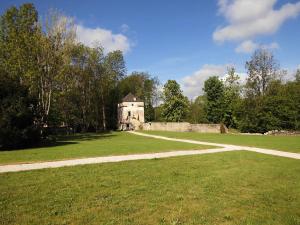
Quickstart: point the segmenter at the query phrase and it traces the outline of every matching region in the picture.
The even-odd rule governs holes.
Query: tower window
[[[128,111],[128,115],[130,118],[131,114],[131,111]]]

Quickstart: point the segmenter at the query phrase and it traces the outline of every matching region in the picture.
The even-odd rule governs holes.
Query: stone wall
[[[221,125],[219,124],[191,124],[191,131],[195,132],[204,133],[221,133]]]
[[[179,123],[175,122],[150,122],[148,123],[144,123],[143,126],[143,130],[151,130],[168,131],[172,131],[185,132],[190,131],[190,123],[182,122]]]
[[[190,132],[209,133],[221,133],[221,130],[225,130],[225,134],[227,132],[227,128],[223,125],[219,124],[192,124],[185,122],[151,122],[147,123],[143,123],[143,130],[147,130],[152,131],[150,130],[156,131],[154,130],[161,131],[169,131],[186,132]],[[223,129],[220,128],[223,126]]]

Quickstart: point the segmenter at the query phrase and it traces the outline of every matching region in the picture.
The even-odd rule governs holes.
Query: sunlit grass
[[[0,224],[101,224],[114,224],[118,225],[129,224],[212,224],[262,224],[282,225],[287,224],[300,224],[300,164],[298,160],[276,157],[251,152],[239,151],[205,155],[177,157],[165,159],[148,160],[80,166],[14,173],[0,174]]]
[[[60,160],[64,159],[77,158],[114,155],[135,154],[143,153],[160,152],[178,150],[205,149],[212,147],[193,144],[176,142],[154,139],[135,135],[124,132],[110,132],[112,133],[97,134],[87,133],[61,137],[54,143],[48,143],[41,147],[29,149],[10,151],[0,151],[0,164],[43,161]]]

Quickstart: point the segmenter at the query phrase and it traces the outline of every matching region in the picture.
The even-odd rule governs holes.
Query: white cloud
[[[219,76],[223,77],[226,72],[228,65],[217,65],[205,64],[197,71],[192,74],[193,75],[185,76],[182,80],[182,87],[185,95],[193,99],[203,93],[203,89],[205,80],[209,78],[211,76]]]
[[[76,34],[77,32],[77,40],[90,47],[92,47],[99,43],[104,48],[104,52],[107,53],[116,50],[120,50],[124,52],[122,53],[128,53],[126,52],[130,51],[131,45],[129,40],[125,35],[121,34],[115,34],[110,30],[105,29],[97,27],[98,28],[91,28],[85,27],[81,25],[77,25]]]
[[[279,47],[278,43],[274,42],[273,42],[269,44],[260,44],[256,43],[251,40],[245,40],[247,41],[243,41],[240,45],[238,45],[235,50],[238,53],[251,53],[257,49],[260,48],[268,49],[272,50],[274,49],[278,49]]]
[[[243,42],[238,46],[236,47],[235,51],[238,53],[250,53],[254,51],[254,50],[258,48],[258,44],[253,42],[254,41],[248,40]]]
[[[127,33],[129,30],[130,29],[129,25],[125,24],[122,24],[121,26],[121,30],[123,33]]]
[[[204,83],[209,77],[214,76],[218,76],[220,80],[225,80],[228,75],[227,72],[228,67],[233,66],[229,64],[221,65],[205,64],[198,70],[191,75],[182,78],[181,83],[184,94],[190,99],[194,99],[198,96],[203,94],[203,91]],[[247,76],[247,73],[243,72],[236,72],[240,79],[239,78],[239,83],[241,84],[245,84]]]
[[[274,6],[277,1],[278,0],[219,0],[218,4],[219,6],[219,13],[223,15],[228,22],[228,26],[217,28],[213,34],[213,39],[218,42],[230,41],[235,40],[247,40],[255,37],[259,35],[264,35],[271,34],[275,33],[286,20],[290,18],[295,18],[300,12],[300,2],[294,3],[295,4],[289,3],[285,4],[278,9],[274,9]]]

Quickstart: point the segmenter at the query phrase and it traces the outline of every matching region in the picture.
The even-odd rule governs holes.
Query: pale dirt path
[[[133,134],[142,136],[149,137],[166,140],[173,141],[189,143],[207,145],[222,147],[237,150],[244,150],[261,153],[271,155],[284,157],[296,159],[300,159],[300,154],[298,153],[285,152],[271,149],[258,148],[254,147],[244,146],[232,145],[224,144],[209,142],[198,141],[185,139],[171,138],[166,137],[157,135],[152,135],[138,132],[130,131],[129,132]]]
[[[177,156],[183,156],[192,155],[207,154],[221,152],[233,151],[238,149],[226,148],[215,148],[217,149],[194,150],[188,150],[165,152],[160,153],[138,154],[128,155],[112,156],[98,157],[79,159],[74,159],[58,161],[49,162],[33,163],[24,164],[6,165],[0,166],[0,173],[25,171],[49,168],[54,168],[79,165],[94,164],[114,162],[128,161],[135,160],[150,159],[161,158],[165,158]]]
[[[221,147],[221,148],[210,149],[200,150],[195,150],[175,151],[158,153],[138,154],[128,155],[112,156],[96,157],[80,159],[75,159],[56,161],[50,162],[30,163],[24,164],[6,165],[0,166],[0,173],[25,171],[49,168],[54,168],[81,165],[92,164],[127,161],[147,159],[164,158],[179,156],[196,155],[223,152],[240,150],[244,150],[266,154],[277,156],[286,157],[296,159],[300,159],[300,154],[296,153],[282,152],[282,151],[243,146],[231,145],[223,144],[208,142],[197,141],[184,139],[171,138],[155,135],[146,134],[132,131],[131,134],[172,141],[182,142],[189,143],[214,146]]]

